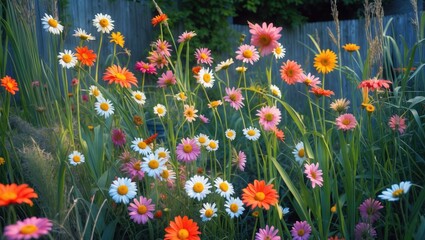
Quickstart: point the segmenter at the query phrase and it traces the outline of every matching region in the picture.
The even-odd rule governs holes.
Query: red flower
[[[11,78],[11,77],[6,75],[5,77],[1,79],[1,86],[3,86],[6,90],[7,91],[12,94],[15,95],[16,91],[18,91],[19,90],[18,85],[15,79]]]
[[[174,221],[170,221],[170,225],[165,230],[166,234],[164,240],[178,240],[182,239],[189,240],[200,240],[199,234],[201,234],[198,227],[197,223],[185,216],[183,218],[180,216],[176,216],[178,217],[175,217]]]

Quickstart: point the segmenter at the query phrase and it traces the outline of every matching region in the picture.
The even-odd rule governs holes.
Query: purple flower
[[[379,212],[379,210],[383,208],[380,201],[374,200],[376,199],[368,198],[370,199],[366,199],[358,208],[360,212],[360,214],[363,220],[367,222],[372,224],[373,223],[381,217],[381,215]]]
[[[274,226],[269,227],[267,224],[266,227],[263,229],[259,229],[259,232],[256,233],[256,237],[255,240],[279,240],[282,238],[276,234],[278,234],[278,229],[275,229]]]
[[[311,233],[311,226],[305,221],[299,222],[301,221],[296,221],[291,230],[291,235],[292,235],[294,240],[307,240],[309,237]]]
[[[119,147],[123,146],[126,142],[126,137],[124,132],[120,129],[113,129],[112,132],[111,136],[113,144],[117,147]]]
[[[148,199],[142,196],[141,195],[138,201],[136,197],[130,204],[128,208],[130,217],[133,221],[139,224],[141,223],[143,224],[148,223],[149,219],[153,219],[153,211],[155,210],[155,206],[156,205],[152,204],[151,205],[152,199]]]
[[[361,222],[357,224],[355,228],[355,239],[357,240],[370,239],[374,239],[377,235],[377,234],[375,230],[372,226],[372,225],[368,223]]]

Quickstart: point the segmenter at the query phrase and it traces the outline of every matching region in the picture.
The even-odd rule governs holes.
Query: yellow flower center
[[[211,78],[210,74],[207,73],[203,75],[203,78],[204,82],[209,83],[211,80]]]
[[[142,95],[138,93],[137,92],[134,96],[136,100],[140,100],[138,101],[142,100]]]
[[[200,58],[204,60],[208,59],[208,55],[204,53],[201,53],[200,56]]]
[[[332,213],[336,213],[337,210],[336,205],[333,205],[330,210],[331,210]]]
[[[28,224],[23,226],[22,226],[19,231],[20,234],[27,235],[35,233],[38,229],[38,227],[33,224]]]
[[[232,101],[236,101],[237,99],[237,94],[230,94],[229,97]]]
[[[348,119],[343,119],[342,122],[342,124],[347,125],[348,125],[352,122]]]
[[[213,213],[214,213],[212,209],[208,209],[206,210],[204,215],[208,218],[212,217]]]
[[[194,112],[190,109],[187,109],[186,111],[186,115],[189,119],[190,118],[194,116]]]
[[[118,194],[122,195],[126,195],[128,192],[128,187],[125,185],[120,185],[117,189]]]
[[[393,198],[394,197],[399,197],[404,193],[403,189],[398,189],[396,190],[392,193]]]
[[[93,88],[92,93],[95,97],[98,97],[100,95],[100,91],[98,89],[94,89]]]
[[[184,144],[183,149],[183,150],[185,153],[189,153],[192,152],[192,151],[193,148],[191,144]]]
[[[256,132],[255,130],[251,129],[247,131],[247,134],[250,136],[255,136]]]
[[[164,171],[160,174],[162,178],[167,179],[168,179],[169,175],[169,171],[165,169],[166,170],[162,170]]]
[[[298,154],[299,157],[302,158],[305,156],[305,151],[302,147],[302,149],[299,149]]]
[[[126,80],[126,76],[120,73],[116,73],[115,77],[119,79],[121,81],[125,81]]]
[[[56,28],[58,25],[58,23],[55,19],[51,18],[48,20],[49,27],[50,25],[51,27]]]
[[[277,90],[273,89],[272,92],[273,95],[278,96],[279,94],[279,92]]]
[[[142,205],[138,206],[137,210],[138,214],[141,214],[142,215],[146,213],[148,209],[147,208],[145,205]]]
[[[201,193],[204,189],[204,185],[202,183],[198,182],[194,184],[193,187],[193,191],[197,193]]]
[[[265,194],[262,192],[258,192],[256,193],[254,199],[255,197],[255,200],[259,201],[263,201],[265,198]]]
[[[160,107],[158,108],[157,109],[157,113],[159,114],[163,114],[164,113],[164,109]]]
[[[321,61],[320,61],[323,66],[328,66],[329,65],[329,61],[328,58],[322,58]]]
[[[180,99],[185,100],[186,98],[185,94],[183,93],[185,92],[180,92],[179,95]]]
[[[267,113],[266,115],[265,113],[265,117],[264,115],[265,120],[269,121],[269,122],[273,120],[274,115],[271,113]]]
[[[312,171],[310,172],[311,176],[312,179],[316,179],[317,177],[317,175],[315,171]]]
[[[159,152],[158,154],[159,158],[166,158],[167,156],[166,152]]]
[[[236,203],[232,203],[229,208],[233,213],[239,212],[238,211],[239,207]]]
[[[157,169],[159,166],[159,162],[156,160],[150,160],[150,162],[148,164],[149,168],[153,169]]]
[[[213,149],[216,149],[217,147],[217,145],[215,141],[210,141],[209,143],[209,147]]]
[[[140,141],[137,145],[140,149],[144,149],[148,146],[147,145],[144,141]]]
[[[304,233],[304,229],[299,229],[297,232],[298,236],[304,236],[305,232]]]
[[[230,138],[234,136],[233,132],[232,131],[228,131],[230,132],[227,132],[227,136]]]
[[[17,198],[17,194],[14,192],[7,191],[9,192],[4,192],[4,193],[0,195],[0,199],[7,201],[16,199]]]
[[[104,18],[100,20],[99,23],[102,28],[104,28],[108,26],[109,24],[109,23],[108,19]]]
[[[63,55],[62,60],[66,63],[70,63],[72,59],[72,56],[68,54],[64,54],[66,55]]]
[[[133,169],[139,171],[141,170],[141,164],[139,161],[133,164]]]
[[[242,55],[243,55],[243,57],[247,58],[251,58],[253,56],[253,52],[250,50],[248,49],[244,51]]]
[[[310,85],[312,82],[312,80],[308,78],[307,77],[304,81],[305,85]]]
[[[178,239],[183,240],[187,239],[189,237],[189,233],[188,230],[187,230],[183,228],[184,229],[180,229],[178,232]]]
[[[79,163],[81,160],[80,156],[76,155],[74,157],[73,155],[73,160],[75,163]]]
[[[104,111],[108,111],[109,109],[109,104],[105,102],[104,102],[100,104],[100,109]]]
[[[228,191],[229,187],[227,183],[223,182],[221,183],[220,183],[219,187],[221,191],[226,192]]]
[[[272,39],[268,36],[270,35],[261,35],[259,38],[260,44],[263,46],[268,46],[270,44],[271,40]]]
[[[279,55],[282,53],[282,49],[280,47],[276,47],[278,48],[275,48],[275,52],[278,56]]]
[[[204,137],[200,137],[199,136],[198,141],[200,144],[203,144],[208,140]]]

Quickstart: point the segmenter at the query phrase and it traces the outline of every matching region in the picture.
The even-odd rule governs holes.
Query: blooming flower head
[[[314,61],[314,66],[319,73],[322,73],[326,74],[332,71],[333,71],[336,66],[337,62],[337,58],[336,54],[332,51],[328,49],[326,50],[321,50],[320,53],[315,56]]]
[[[226,138],[232,141],[236,138],[236,134],[235,130],[231,129],[227,129],[225,132],[225,134]]]
[[[155,43],[156,51],[158,53],[163,56],[168,57],[172,56],[171,55],[171,48],[170,50],[171,45],[165,40],[158,39]]]
[[[43,28],[47,31],[53,34],[58,35],[62,32],[64,27],[57,20],[52,17],[52,15],[48,15],[46,12],[44,16],[41,20],[42,20]]]
[[[240,171],[244,171],[245,166],[246,162],[246,155],[243,151],[239,151],[239,153],[236,152],[236,149],[232,154],[232,164],[237,166]]]
[[[230,216],[231,218],[238,217],[242,214],[245,209],[243,206],[243,202],[238,197],[234,198],[235,197],[229,197],[231,198],[227,199],[225,203],[226,211]]]
[[[103,78],[104,81],[108,81],[108,85],[114,83],[118,84],[122,87],[129,88],[131,87],[131,85],[137,86],[137,80],[133,73],[132,73],[125,67],[121,67],[114,64],[106,69]]]
[[[5,88],[5,90],[14,95],[16,94],[16,91],[19,91],[18,85],[15,79],[11,78],[11,77],[6,75],[6,76],[1,79],[1,86]]]
[[[130,217],[130,219],[139,224],[141,223],[143,224],[148,223],[149,219],[153,219],[153,211],[155,211],[155,205],[150,203],[152,203],[152,199],[149,199],[142,196],[140,196],[139,199],[136,198],[129,204],[128,209]]]
[[[137,187],[135,182],[132,182],[130,178],[117,178],[117,179],[113,181],[109,189],[109,194],[116,203],[121,203],[128,204],[132,198],[133,199],[136,196],[137,192]]]
[[[310,180],[312,184],[312,188],[315,188],[316,184],[320,187],[323,186],[323,180],[322,176],[323,174],[321,169],[319,169],[319,163],[314,164],[314,163],[310,164],[304,164],[305,168],[304,172]]]
[[[351,53],[352,52],[358,51],[360,48],[361,47],[357,45],[352,43],[348,43],[343,46],[342,47],[344,50]]]
[[[131,148],[135,151],[146,156],[150,154],[152,151],[149,145],[141,138],[135,138],[132,142]]]
[[[251,35],[252,33],[251,40],[251,44],[252,44],[260,49],[261,56],[265,56],[271,54],[273,50],[274,49],[279,45],[278,40],[280,39],[281,35],[282,34],[279,34],[282,29],[282,27],[274,27],[272,23],[268,24],[264,22],[263,22],[262,26],[248,22],[248,23],[250,30]]]
[[[156,74],[156,69],[154,64],[150,63],[146,63],[142,61],[138,61],[137,63],[136,61],[135,68],[136,70],[141,72],[143,73],[152,74]]]
[[[295,159],[300,165],[307,159],[306,152],[304,148],[304,146],[303,142],[298,142],[295,146],[295,148],[292,153],[294,155]]]
[[[242,73],[246,72],[248,68],[247,67],[239,66],[238,68],[237,66],[235,70],[240,73]]]
[[[395,131],[397,131],[401,134],[403,134],[405,131],[407,127],[406,122],[406,118],[402,117],[401,117],[398,115],[393,115],[389,120],[388,124],[391,129]]]
[[[166,71],[168,72],[162,74],[160,78],[158,78],[157,85],[161,88],[165,88],[172,85],[175,85],[177,81],[176,78],[171,70]]]
[[[77,28],[74,32],[73,36],[80,38],[82,41],[86,41],[95,40],[95,36],[94,38],[91,34],[89,34],[84,30],[80,28]]]
[[[208,221],[212,219],[213,217],[217,216],[217,208],[215,203],[205,203],[204,202],[203,207],[200,211],[200,216],[202,219],[202,221]]]
[[[76,47],[76,52],[75,56],[76,56],[81,65],[85,65],[90,67],[94,65],[94,63],[96,60],[97,56],[94,52],[94,51],[90,49],[86,46],[82,47]]]
[[[34,192],[34,189],[30,187],[26,184],[22,184],[18,185],[14,183],[10,184],[4,184],[0,183],[0,207],[7,206],[11,204],[20,204],[25,203],[31,205],[29,206],[33,206],[32,198],[38,198],[38,194]]]
[[[337,99],[333,101],[330,105],[330,108],[336,112],[340,113],[346,111],[349,107],[350,101],[344,98],[340,98],[342,99]]]
[[[64,50],[64,52],[60,52],[58,56],[59,62],[62,66],[64,68],[68,68],[66,69],[73,68],[77,63],[77,59],[75,55],[72,51],[68,50]]]
[[[361,106],[370,114],[374,112],[375,110],[375,108],[372,104],[368,103],[362,103]]]
[[[96,102],[95,105],[95,109],[98,115],[102,116],[106,118],[107,118],[114,113],[114,108],[110,100],[107,100],[102,97],[98,97]]]
[[[254,141],[258,140],[260,136],[260,132],[257,128],[250,126],[250,127],[243,129],[243,133],[248,140]]]
[[[167,160],[170,158],[170,151],[167,149],[163,147],[161,147],[157,148],[154,152],[156,154],[157,154],[159,158],[163,158]]]
[[[126,143],[126,139],[125,132],[123,130],[119,129],[113,129],[111,133],[111,138],[113,143],[116,147],[120,147],[124,145]]]
[[[208,181],[208,179],[203,176],[196,175],[192,177],[185,183],[185,188],[186,192],[190,198],[196,199],[200,201],[206,197],[211,191],[210,192],[211,185]]]
[[[388,188],[382,192],[382,194],[377,197],[379,197],[384,200],[393,201],[398,201],[402,196],[408,192],[411,186],[412,185],[410,181],[405,181],[401,182],[399,183],[401,184],[394,184],[390,187],[392,188]]]
[[[305,221],[296,221],[291,230],[291,234],[293,238],[293,240],[306,240],[310,237],[311,231],[311,226]]]
[[[141,164],[142,169],[147,175],[151,177],[158,178],[163,171],[164,167],[166,169],[165,164],[167,160],[164,158],[159,158],[158,154],[151,153],[150,154],[144,157],[143,159],[142,166]]]
[[[207,64],[211,66],[212,62],[213,62],[213,58],[211,56],[211,51],[207,48],[197,48],[195,52],[195,57],[197,61],[197,64],[201,64],[202,63]]]
[[[222,105],[223,104],[221,100],[213,100],[215,101],[210,101],[212,102],[208,103],[208,108],[213,108],[213,109],[217,108],[217,107]]]
[[[357,125],[357,122],[353,114],[347,113],[348,114],[343,114],[336,118],[336,124],[338,129],[341,130],[346,131],[354,129]]]
[[[201,84],[203,87],[208,88],[212,88],[214,84],[215,79],[212,72],[213,71],[208,68],[201,68],[197,76],[197,82]]]
[[[187,98],[186,94],[184,92],[181,92],[177,93],[175,96],[174,94],[174,98],[175,98],[179,101],[185,101]]]
[[[193,106],[185,104],[184,107],[184,112],[183,114],[188,122],[192,122],[199,116],[196,113],[199,111]]]
[[[162,14],[158,15],[153,18],[152,18],[151,22],[154,27],[158,24],[162,23],[166,23],[167,19],[168,21],[168,16],[166,14],[160,13]]]
[[[96,14],[94,19],[93,20],[93,26],[95,26],[96,27],[98,32],[104,33],[108,33],[109,34],[114,28],[114,23],[113,25],[114,20],[112,20],[110,15],[106,14],[105,14],[100,13]]]
[[[274,129],[280,122],[281,118],[281,113],[279,109],[277,107],[273,106],[265,106],[258,110],[256,116],[259,116],[259,124],[263,127],[265,131],[270,131]]]
[[[273,49],[273,54],[276,59],[281,59],[285,57],[286,49],[284,48],[283,47],[279,42],[278,45],[278,46]]]
[[[281,95],[281,90],[275,85],[270,85],[270,90],[272,94],[273,95],[279,98],[281,98],[282,94]]]
[[[293,85],[302,78],[303,72],[301,65],[300,65],[296,62],[291,60],[287,60],[287,62],[284,62],[281,67],[280,70],[281,78],[289,85]]]
[[[165,116],[167,111],[164,105],[160,104],[158,104],[153,108],[154,114],[155,114],[159,117],[163,117]]]
[[[197,35],[194,31],[189,31],[191,32],[186,31],[185,32],[181,34],[178,38],[177,42],[179,43],[183,43],[189,41],[194,37]]]
[[[376,238],[377,234],[376,231],[370,223],[361,222],[357,224],[355,228],[355,239],[357,240],[368,239],[372,239]]]
[[[0,157],[0,166],[5,164],[5,159],[2,157]]]
[[[219,141],[217,140],[210,139],[207,146],[206,145],[206,149],[210,152],[213,151],[217,151],[219,147]]]
[[[259,60],[259,54],[255,46],[251,45],[243,44],[245,45],[241,45],[236,52],[237,55],[235,59],[243,61],[245,63],[249,63],[253,65],[253,64]]]
[[[278,202],[278,195],[277,191],[273,188],[273,184],[268,184],[263,180],[259,181],[254,179],[254,184],[249,183],[247,187],[243,189],[242,200],[246,206],[251,206],[251,209],[255,209],[256,207],[263,208],[269,210],[270,207]]]
[[[208,136],[202,133],[201,133],[195,137],[196,143],[199,146],[204,146],[206,147],[208,145],[209,141],[210,141]]]
[[[132,96],[135,101],[136,101],[136,103],[142,106],[145,104],[146,100],[146,95],[142,92],[138,90],[134,91],[132,91]]]
[[[364,80],[359,84],[358,88],[366,88],[370,91],[380,90],[383,88],[388,89],[390,88],[390,84],[392,84],[392,82],[388,80],[374,78],[372,79]]]
[[[199,114],[199,119],[204,123],[206,124],[209,123],[210,120],[205,116],[202,114],[200,116]]]
[[[361,216],[363,220],[367,222],[372,224],[373,223],[381,217],[381,215],[379,212],[379,210],[383,208],[383,207],[380,201],[370,198],[368,199],[366,199],[358,208]]]
[[[14,224],[6,226],[4,230],[4,235],[7,239],[11,240],[26,239],[37,239],[47,234],[51,231],[53,223],[47,218],[43,218],[31,217],[32,218],[27,218],[21,221],[18,221]]]
[[[77,151],[73,151],[68,157],[68,159],[71,165],[76,166],[79,164],[83,163],[85,162],[85,158],[83,154]]]
[[[310,73],[306,74],[308,75],[303,74],[299,80],[299,82],[304,83],[306,86],[313,87],[313,88],[316,87],[321,84],[321,82],[318,77],[316,77]]]
[[[334,92],[330,90],[326,90],[322,88],[318,87],[314,87],[308,92],[310,92],[314,93],[317,98],[318,96],[318,98],[323,96],[327,97],[331,97],[329,96],[334,95]]]
[[[281,238],[282,237],[278,236],[278,229],[275,229],[274,226],[269,227],[267,224],[266,227],[262,229],[259,229],[259,230],[256,234],[255,240],[280,240]]]
[[[244,106],[243,99],[244,101],[244,97],[242,95],[241,89],[239,88],[235,89],[233,86],[232,88],[226,87],[225,90],[227,95],[223,97],[224,101],[229,102],[231,107],[235,109],[236,110],[238,110]]]
[[[141,164],[142,164],[141,160],[139,160],[134,158],[122,165],[121,170],[125,173],[133,180],[142,180],[144,177],[144,172],[142,171]]]
[[[234,62],[232,58],[228,59],[224,61],[222,61],[218,64],[217,65],[215,69],[216,73],[217,72],[221,70],[225,70],[229,68],[231,64],[235,63]]]
[[[153,52],[149,52],[149,56],[147,58],[152,65],[157,68],[162,69],[163,67],[168,65],[168,62],[165,56],[161,54],[156,51],[151,51]]]
[[[166,166],[163,169],[163,170],[159,176],[159,179],[166,182],[172,186],[174,183],[176,178],[176,174],[175,171],[170,168]]]
[[[197,144],[196,139],[184,138],[182,140],[181,138],[181,143],[177,146],[176,150],[177,160],[185,162],[190,162],[195,161],[200,154],[201,153],[200,148]]]
[[[227,199],[233,194],[234,194],[234,188],[232,184],[227,181],[226,181],[219,177],[217,177],[214,182],[214,185],[216,188],[215,192],[219,194],[223,197]]]
[[[111,36],[110,37],[110,42],[120,46],[123,48],[124,46],[124,42],[125,44],[124,36],[120,33],[122,32],[112,32]]]
[[[170,221],[170,222],[169,226],[165,229],[166,234],[165,235],[164,240],[177,240],[181,239],[190,240],[200,240],[199,236],[201,233],[197,224],[197,223],[185,216],[183,218],[180,216],[175,216],[174,221]]]
[[[285,138],[285,134],[284,134],[283,130],[281,130],[276,127],[275,126],[272,130],[275,135],[276,138],[283,142],[284,142]]]

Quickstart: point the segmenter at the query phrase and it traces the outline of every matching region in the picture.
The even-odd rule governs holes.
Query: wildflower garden
[[[309,49],[315,58],[302,63],[287,58],[284,54],[297,49],[285,49],[284,29],[271,22],[257,23],[248,21],[249,33],[227,57],[209,50],[207,41],[203,47],[192,47],[191,41],[197,37],[197,29],[186,29],[180,33],[170,27],[171,17],[158,6],[150,24],[159,33],[149,46],[141,46],[148,54],[131,63],[125,37],[115,25],[114,15],[94,12],[90,29],[69,29],[47,11],[38,19],[43,29],[35,29],[49,40],[40,44],[49,46],[49,54],[44,60],[29,54],[39,47],[31,37],[31,30],[17,20],[20,12],[11,1],[2,1],[0,67],[0,227],[1,239],[224,239],[425,239],[425,99],[424,42],[425,14],[419,15],[417,41],[412,47],[398,46],[394,36],[384,34],[381,41],[372,41],[366,55],[361,54],[355,41],[323,47],[312,35],[308,37],[314,47]],[[284,94],[290,91],[300,91],[302,107],[289,104]],[[65,37],[78,39],[79,45],[64,48]],[[381,49],[381,65],[376,65],[376,49]],[[330,81],[339,83],[337,90],[328,88]],[[107,56],[100,54],[104,48],[112,49]],[[311,65],[315,71],[305,72],[305,65]],[[351,60],[343,63],[342,55]],[[253,68],[261,63],[264,68]]]

